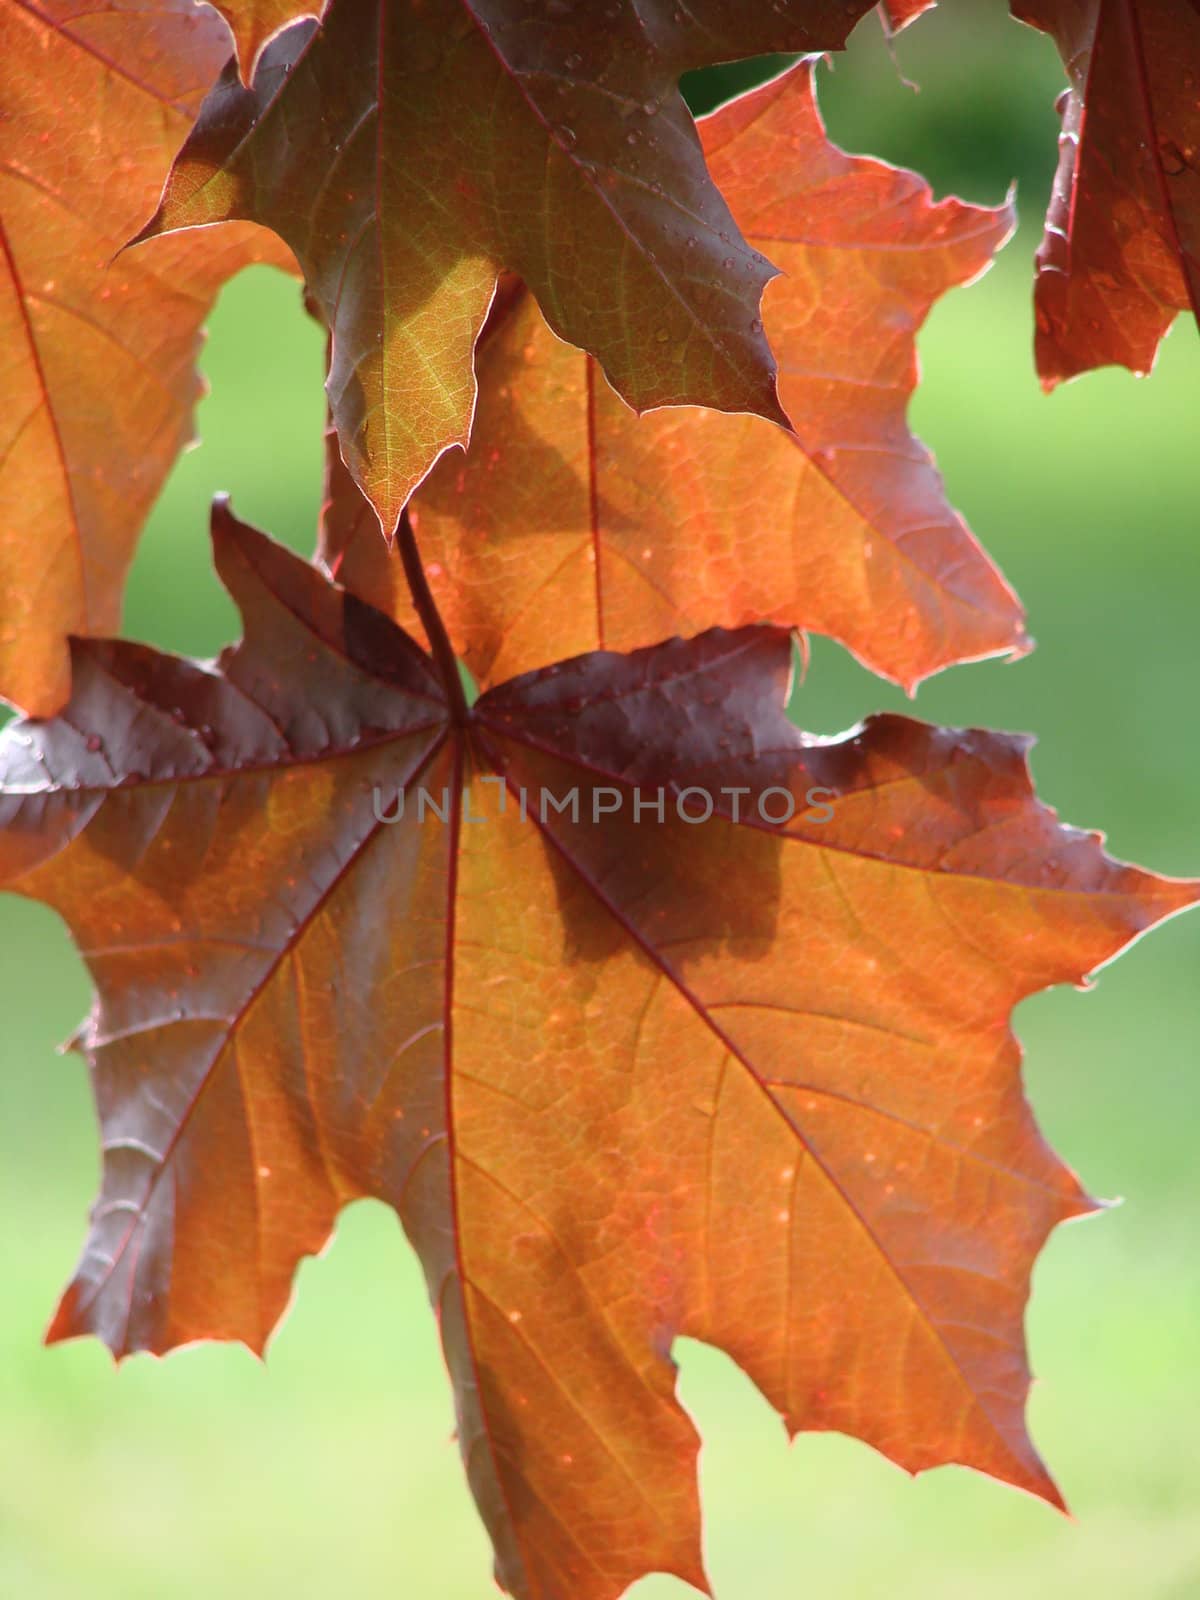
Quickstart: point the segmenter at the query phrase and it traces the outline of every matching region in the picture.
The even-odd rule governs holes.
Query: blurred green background
[[[372,1204],[347,1212],[331,1251],[301,1270],[297,1304],[262,1367],[240,1348],[200,1348],[115,1369],[91,1343],[43,1350],[39,1336],[79,1248],[98,1171],[83,1063],[53,1052],[87,1008],[87,984],[52,916],[11,897],[0,905],[7,1015],[0,1052],[0,1595],[27,1600],[187,1600],[212,1594],[480,1600],[490,1592],[489,1558],[451,1438],[452,1412],[422,1282],[392,1216]],[[966,1471],[946,1468],[914,1482],[862,1445],[827,1435],[786,1443],[776,1419],[727,1359],[694,1345],[682,1348],[682,1396],[701,1424],[709,1565],[721,1600],[1056,1597],[1073,1588],[1101,1600],[1185,1600],[1200,1594],[1200,1323],[1197,1026],[1200,918],[1180,919],[1143,941],[1088,993],[1053,992],[1021,1008],[1029,1090],[1051,1140],[1099,1195],[1126,1197],[1119,1209],[1059,1231],[1038,1268],[1029,1326],[1035,1372],[1032,1430],[1074,1509],[1075,1521]],[[921,342],[925,379],[914,412],[959,504],[1025,599],[1040,649],[1022,663],[961,668],[922,688],[915,711],[929,719],[1036,730],[1040,790],[1072,822],[1106,829],[1115,852],[1174,874],[1200,873],[1200,702],[1199,346],[1192,326],[1176,326],[1149,381],[1107,371],[1044,398],[1031,371],[1030,264],[1054,160],[1061,70],[1049,41],[1006,20],[999,2],[932,14],[889,50],[873,17],[822,83],[830,129],[842,144],[917,166],[943,192],[996,203],[1016,176],[1024,226],[992,274],[938,308]],[[152,520],[131,583],[126,631],[177,650],[209,655],[233,634],[233,615],[207,565],[206,524],[210,493],[230,489],[239,512],[307,553],[320,492],[321,340],[286,280],[260,268],[234,283],[212,319],[202,447],[182,460]],[[797,709],[807,727],[831,732],[873,709],[906,703],[820,640]],[[636,1600],[683,1600],[683,1585],[657,1577],[636,1587]],[[701,103],[724,85],[692,85]]]

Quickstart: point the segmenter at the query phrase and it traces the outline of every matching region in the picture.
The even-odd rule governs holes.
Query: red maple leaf
[[[1035,299],[1037,368],[1046,387],[1103,364],[1120,364],[1142,374],[1150,370],[1161,338],[1180,309],[1200,314],[1200,0],[1013,0],[1014,15],[1055,38],[1072,84],[1060,103],[1063,121],[1059,163],[1039,257]]]
[[[0,94],[0,341],[4,354],[0,436],[0,695],[38,715],[58,712],[69,694],[67,634],[110,633],[118,626],[124,579],[145,517],[191,432],[193,407],[202,389],[195,367],[205,318],[222,283],[249,262],[267,261],[294,271],[291,255],[268,231],[246,224],[156,243],[141,256],[115,255],[153,206],[172,159],[229,47],[223,24],[186,0],[104,0],[85,7],[62,0],[0,0]]]
[[[401,508],[444,450],[468,440],[475,396],[471,354],[503,268],[529,283],[555,332],[595,354],[620,393],[638,410],[687,402],[783,420],[758,302],[775,269],[743,240],[707,169],[678,81],[682,72],[727,58],[840,47],[868,0],[691,0],[652,0],[606,8],[518,0],[336,0],[322,25],[301,21],[268,43],[249,89],[232,62],[206,102],[144,236],[244,216],[273,227],[294,249],[333,338],[328,391],[345,458],[390,536]]]
[[[103,1187],[80,1266],[52,1324],[51,1338],[95,1332],[118,1354],[218,1336],[262,1347],[285,1307],[299,1258],[322,1247],[344,1202],[371,1194],[394,1206],[423,1261],[454,1385],[464,1459],[507,1589],[524,1600],[610,1600],[649,1569],[677,1573],[703,1589],[693,1426],[676,1398],[672,1341],[687,1334],[730,1352],[794,1429],[841,1429],[865,1439],[911,1470],[960,1461],[1057,1500],[1022,1422],[1028,1379],[1021,1322],[1033,1259],[1051,1227],[1091,1205],[1039,1135],[1022,1094],[1011,1008],[1040,987],[1081,977],[1200,890],[1109,861],[1095,836],[1065,828],[1032,794],[1023,740],[881,716],[837,740],[808,739],[784,717],[793,648],[783,629],[718,630],[626,655],[589,654],[499,686],[468,708],[406,532],[404,555],[437,647],[432,660],[386,618],[218,508],[216,562],[244,617],[245,640],[207,666],[127,643],[78,641],[73,702],[61,720],[12,724],[0,737],[0,884],[59,909],[90,966],[98,997],[84,1034],[105,1147]]]
[[[1027,648],[1020,604],[948,503],[932,459],[907,428],[905,408],[917,378],[915,334],[938,295],[984,270],[1012,226],[1012,212],[933,199],[914,174],[841,153],[825,136],[814,99],[812,63],[804,63],[700,124],[709,166],[748,242],[785,269],[765,296],[766,329],[780,364],[780,394],[793,426],[787,431],[757,418],[680,407],[638,419],[609,388],[593,359],[556,339],[520,285],[506,284],[478,350],[479,401],[471,450],[448,455],[416,496],[415,509],[429,580],[456,646],[481,684],[590,649],[638,647],[671,634],[768,620],[837,637],[872,669],[909,687],[952,662]],[[319,555],[339,580],[415,631],[419,628],[399,559],[386,546],[331,437],[329,491]]]

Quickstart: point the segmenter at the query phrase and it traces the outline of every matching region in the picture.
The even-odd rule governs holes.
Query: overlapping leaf
[[[1117,363],[1138,372],[1149,371],[1162,336],[1180,309],[1200,314],[1200,0],[1012,0],[1015,16],[1055,37],[1072,85],[1062,101],[1063,128],[1058,168],[1039,255],[1035,296],[1037,367],[1046,388],[1091,368]]]
[[[174,170],[152,233],[240,215],[270,224],[293,246],[333,337],[329,392],[345,459],[391,534],[401,507],[443,450],[467,441],[475,398],[472,352],[502,267],[520,273],[558,334],[595,354],[618,390],[638,409],[689,402],[780,418],[773,365],[758,312],[761,290],[774,269],[742,239],[709,174],[676,80],[685,69],[765,51],[839,47],[864,0],[692,0],[619,0],[605,8],[494,0],[336,0],[322,26],[300,23],[267,46],[249,90],[231,65],[213,92]]]
[[[794,1428],[857,1433],[912,1470],[963,1461],[1053,1499],[1056,1493],[1025,1433],[1022,1316],[1032,1261],[1050,1227],[1090,1204],[1040,1138],[1022,1096],[1010,1009],[1044,984],[1077,980],[1149,924],[1193,900],[1198,889],[1118,865],[1035,801],[1020,740],[881,717],[837,741],[807,740],[783,716],[792,653],[783,629],[716,631],[627,656],[589,655],[493,689],[469,713],[411,641],[374,610],[222,512],[216,517],[217,565],[245,616],[245,640],[212,668],[123,643],[77,643],[74,699],[63,721],[11,725],[0,738],[0,884],[55,906],[68,921],[99,991],[85,1035],[105,1143],[103,1195],[51,1336],[96,1332],[118,1353],[217,1336],[262,1346],[284,1308],[297,1261],[323,1244],[344,1201],[368,1193],[394,1205],[423,1260],[455,1385],[462,1449],[506,1589],[526,1600],[608,1600],[655,1567],[702,1586],[693,1427],[675,1399],[672,1340],[689,1334],[730,1351]]]
[[[780,390],[794,433],[755,418],[680,408],[637,419],[608,387],[593,360],[554,337],[530,297],[508,287],[478,350],[480,397],[472,449],[447,456],[417,495],[416,513],[432,586],[456,644],[480,681],[488,683],[590,648],[635,648],[667,635],[766,619],[835,636],[875,670],[908,686],[956,661],[1027,648],[1019,603],[948,503],[931,458],[907,428],[905,408],[916,379],[915,335],[934,299],[982,271],[1011,228],[1012,212],[932,199],[923,181],[884,164],[846,156],[827,141],[815,103],[812,64],[805,63],[700,124],[709,165],[748,241],[785,269],[765,297],[766,328],[780,364]],[[415,628],[403,574],[337,458],[335,442],[320,556],[340,581]]]
[[[152,209],[173,155],[229,49],[221,21],[182,0],[149,7],[139,0],[0,0],[0,81],[4,102],[0,136],[0,694],[41,715],[58,711],[69,693],[67,634],[115,630],[123,581],[142,522],[189,432],[199,383],[195,368],[201,325],[219,285],[250,261],[291,262],[286,250],[266,231],[244,223],[212,234],[159,241],[138,257],[111,258]]]

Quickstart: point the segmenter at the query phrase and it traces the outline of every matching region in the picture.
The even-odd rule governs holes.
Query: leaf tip
[[[230,494],[222,490],[213,496],[210,513],[210,535],[215,563],[219,574],[225,576],[225,563],[235,551],[246,553],[249,546],[269,543],[265,535],[239,518],[234,511]]]
[[[1045,1477],[1045,1486],[1035,1492],[1038,1498],[1042,1499],[1050,1508],[1058,1512],[1070,1522],[1076,1520],[1056,1482],[1046,1472]]]
[[[164,224],[164,198],[160,200],[154,211],[142,227],[133,235],[124,241],[107,261],[106,266],[110,267],[124,254],[168,231]]]
[[[58,1043],[55,1048],[56,1054],[62,1057],[73,1054],[86,1058],[88,1052],[87,1039],[93,1019],[90,1015],[80,1021],[70,1035]]]
[[[85,1336],[92,1331],[79,1320],[79,1291],[78,1280],[74,1280],[62,1294],[52,1317],[43,1334],[43,1345],[48,1348],[58,1344],[66,1343]],[[119,1358],[118,1353],[105,1342],[105,1346],[116,1365]]]

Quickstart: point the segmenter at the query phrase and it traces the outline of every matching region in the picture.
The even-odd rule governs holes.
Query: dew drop
[[[665,326],[656,330],[655,337],[657,342],[664,343],[669,339],[669,331]]]

